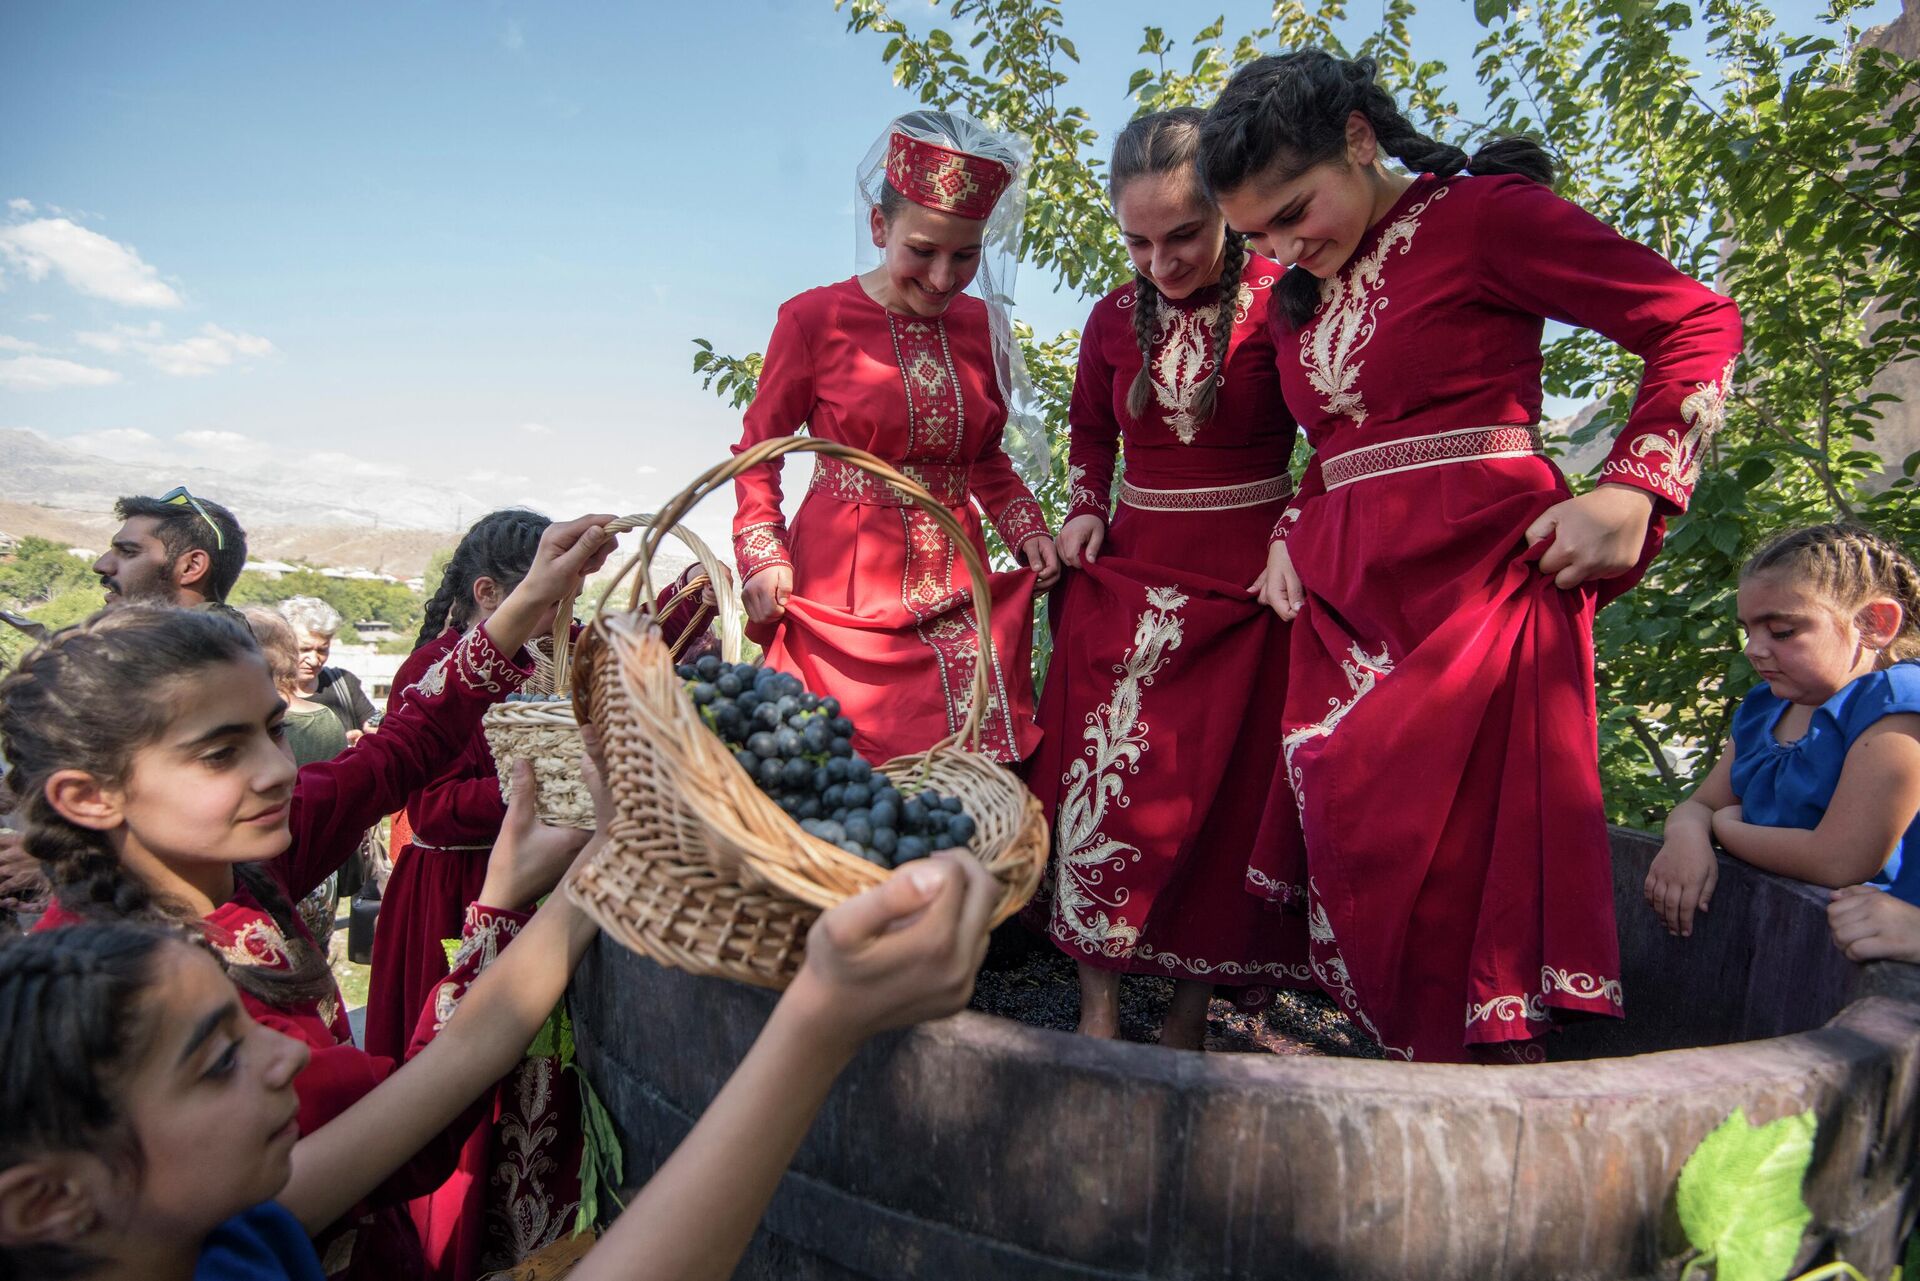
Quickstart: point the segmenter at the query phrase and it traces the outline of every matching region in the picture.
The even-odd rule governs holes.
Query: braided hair
[[[1740,571],[1742,581],[1763,573],[1780,573],[1808,589],[1846,615],[1875,598],[1889,598],[1900,604],[1902,615],[1899,630],[1884,652],[1888,662],[1920,657],[1920,569],[1899,544],[1867,526],[1851,523],[1832,523],[1789,530],[1773,536],[1750,557]]]
[[[501,509],[483,517],[467,530],[448,563],[436,591],[427,603],[422,628],[416,640],[416,649],[439,636],[450,625],[464,632],[473,614],[472,588],[479,578],[492,578],[505,592],[520,582],[532,566],[540,538],[551,523],[549,518],[524,509]]]
[[[61,1152],[86,1152],[136,1175],[144,1168],[138,1141],[119,1098],[125,1081],[146,1053],[156,1029],[144,997],[157,979],[161,949],[180,936],[165,930],[122,923],[56,929],[0,943],[0,1040],[7,1048],[0,1060],[0,1170]],[[55,1244],[0,1246],[0,1275],[57,1278],[84,1276],[102,1261],[81,1250]]]
[[[260,657],[246,628],[223,614],[150,605],[127,605],[61,631],[25,656],[0,685],[0,751],[11,764],[6,783],[15,797],[25,848],[40,860],[62,909],[84,918],[199,926],[187,905],[157,898],[147,884],[128,871],[106,833],[71,823],[48,800],[47,783],[58,770],[80,770],[111,786],[125,783],[139,750],[161,739],[172,719],[180,680],[216,665]],[[334,990],[326,959],[310,941],[278,880],[257,865],[236,866],[235,881],[263,905],[286,941],[289,953],[286,969],[231,963],[227,969],[237,986],[266,1002],[280,1004],[316,999]]]
[[[1196,160],[1205,112],[1190,106],[1144,115],[1130,123],[1116,139],[1109,170],[1109,199],[1117,211],[1123,186],[1140,177],[1193,170]],[[1196,389],[1190,409],[1196,422],[1211,419],[1224,375],[1240,281],[1247,257],[1245,238],[1229,231],[1224,233],[1221,275],[1210,291],[1218,304],[1208,347],[1216,360],[1216,375]],[[1152,390],[1152,347],[1159,333],[1160,292],[1145,274],[1135,271],[1134,338],[1142,357],[1142,366],[1128,390],[1127,405],[1128,414],[1137,421],[1144,417]],[[1205,198],[1196,188],[1195,197]]]
[[[1414,172],[1450,177],[1463,171],[1476,175],[1515,174],[1550,184],[1555,164],[1545,148],[1529,138],[1509,137],[1492,140],[1473,154],[1424,135],[1416,129],[1377,80],[1373,58],[1342,59],[1318,48],[1256,59],[1239,70],[1206,115],[1199,142],[1199,170],[1203,186],[1213,197],[1232,192],[1263,172],[1284,181],[1345,155],[1347,122],[1355,111],[1367,118],[1382,150]],[[1288,318],[1297,326],[1310,319],[1320,299],[1320,281],[1296,265],[1283,278],[1279,291]]]

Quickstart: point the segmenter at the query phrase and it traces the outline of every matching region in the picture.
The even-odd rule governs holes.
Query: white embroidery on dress
[[[415,683],[411,689],[423,697],[435,697],[445,692],[447,673],[452,657],[451,650],[433,663]]]
[[[1484,1002],[1468,1001],[1465,1026],[1470,1030],[1476,1022],[1543,1022],[1551,1018],[1547,998],[1557,991],[1581,1000],[1603,1000],[1618,1008],[1624,1003],[1621,980],[1544,966],[1541,970],[1540,992],[1534,994],[1518,993],[1500,994]]]
[[[1375,333],[1375,317],[1390,301],[1381,290],[1385,260],[1394,252],[1406,253],[1423,212],[1434,202],[1445,197],[1449,188],[1442,187],[1386,227],[1371,250],[1321,284],[1321,300],[1313,319],[1300,335],[1300,358],[1312,387],[1328,399],[1320,406],[1324,413],[1346,415],[1358,426],[1364,423],[1368,413],[1357,385],[1364,363],[1358,357]]]
[[[449,974],[457,974],[475,955],[479,957],[475,970],[476,974],[496,960],[502,948],[519,933],[521,922],[484,910],[477,904],[468,904],[462,942],[449,963]],[[435,1032],[441,1029],[451,1017],[468,986],[465,981],[445,981],[435,989]]]
[[[1352,983],[1350,974],[1339,951],[1330,921],[1313,878],[1308,879],[1308,919],[1310,964],[1316,979],[1367,1031],[1387,1055],[1411,1062],[1414,1056],[1411,1047],[1398,1047],[1387,1044],[1362,1006]]]
[[[1056,817],[1058,847],[1053,932],[1086,953],[1118,958],[1130,955],[1139,942],[1139,928],[1120,915],[1131,895],[1124,885],[1107,895],[1101,893],[1107,870],[1120,871],[1141,857],[1138,848],[1104,835],[1101,829],[1109,802],[1125,808],[1125,775],[1137,773],[1151,727],[1140,717],[1143,692],[1182,641],[1184,626],[1177,613],[1190,599],[1174,587],[1154,587],[1146,592],[1148,607],[1137,620],[1134,644],[1114,670],[1120,675],[1110,701],[1089,712],[1083,738],[1089,744],[1082,759],[1075,760],[1062,778],[1066,786]]]
[[[1181,972],[1200,975],[1245,976],[1253,975],[1287,979],[1301,983],[1311,983],[1315,977],[1310,965],[1290,966],[1282,962],[1261,963],[1209,962],[1203,959],[1189,958],[1158,949],[1149,943],[1142,943],[1136,954],[1139,959],[1158,963],[1176,976]]]
[[[1304,784],[1301,770],[1294,765],[1294,753],[1304,743],[1317,738],[1329,737],[1360,700],[1374,688],[1380,678],[1392,671],[1393,662],[1384,644],[1378,654],[1369,655],[1357,641],[1350,646],[1350,658],[1342,661],[1342,668],[1350,685],[1351,695],[1345,702],[1330,697],[1328,714],[1320,721],[1285,732],[1283,736],[1283,752],[1289,780],[1294,788],[1297,807],[1304,813]]]
[[[258,918],[247,922],[232,932],[230,941],[223,943],[215,942],[215,948],[229,963],[279,969],[292,967],[292,950],[286,936],[269,918]]]
[[[1698,478],[1705,448],[1724,425],[1727,401],[1732,391],[1732,374],[1737,358],[1730,360],[1718,382],[1702,382],[1681,402],[1680,415],[1689,428],[1684,432],[1649,433],[1634,440],[1629,450],[1636,459],[1645,459],[1650,453],[1661,457],[1654,467],[1658,479],[1683,496],[1688,493]]]
[[[1099,514],[1105,515],[1108,504],[1086,481],[1086,468],[1076,465],[1069,465],[1066,478],[1069,491],[1069,508],[1092,507]]]
[[[556,1058],[542,1057],[524,1060],[511,1076],[511,1087],[503,1097],[497,1131],[504,1154],[493,1170],[496,1211],[489,1216],[498,1248],[505,1252],[488,1262],[500,1267],[511,1267],[556,1241],[578,1207],[577,1201],[557,1206],[547,1177],[557,1173],[553,1148],[558,1137],[554,1104],[560,1069]]]
[[[1194,308],[1162,307],[1147,373],[1159,407],[1166,414],[1166,423],[1183,444],[1193,444],[1201,425],[1193,411],[1193,402],[1202,388],[1215,377],[1223,364],[1212,350],[1212,333],[1224,301],[1218,301]],[[1235,305],[1251,304],[1251,291],[1243,283]]]

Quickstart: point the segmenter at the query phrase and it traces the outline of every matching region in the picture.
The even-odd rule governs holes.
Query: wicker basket
[[[482,723],[498,772],[503,795],[511,800],[513,763],[524,756],[533,762],[538,792],[537,815],[542,822],[585,830],[595,827],[592,800],[578,769],[583,745],[572,700],[548,702],[502,702],[488,709]],[[693,552],[705,575],[691,581],[686,592],[697,592],[711,586],[715,594],[723,653],[737,659],[740,644],[739,595],[731,570],[693,532],[676,527],[672,532]],[[569,596],[557,610],[553,637],[543,646],[535,646],[535,673],[522,687],[525,692],[569,695],[571,634],[574,598]],[[611,522],[606,528],[615,533],[651,527],[652,517],[637,514]],[[681,638],[682,647],[692,639],[691,633]]]
[[[652,959],[696,973],[782,988],[799,969],[807,930],[820,911],[883,881],[889,872],[804,832],[737,764],[726,744],[701,721],[656,627],[630,609],[625,614],[599,611],[583,637],[576,665],[575,700],[604,734],[616,814],[607,846],[568,881],[571,894],[610,935]],[[818,452],[841,459],[888,482],[940,524],[967,563],[981,637],[968,714],[957,733],[927,751],[889,761],[878,769],[906,795],[931,787],[960,797],[977,826],[969,847],[1003,885],[993,920],[1009,918],[1032,895],[1046,860],[1048,832],[1039,802],[1010,771],[975,751],[987,702],[991,644],[986,568],[950,511],[918,485],[872,455],[828,441],[789,437],[761,442],[711,470],[664,507],[621,576],[636,572],[635,600],[650,593],[649,561],[658,542],[701,499],[740,473],[792,451]]]

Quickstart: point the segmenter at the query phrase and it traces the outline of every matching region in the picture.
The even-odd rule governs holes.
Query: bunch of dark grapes
[[[809,834],[883,867],[895,867],[942,849],[967,845],[977,827],[957,798],[926,790],[907,797],[852,749],[853,725],[834,698],[810,694],[796,676],[749,664],[728,664],[712,655],[676,668],[704,722],[733,750],[736,762]]]

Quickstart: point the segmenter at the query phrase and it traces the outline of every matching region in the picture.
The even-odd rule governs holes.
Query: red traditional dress
[[[1534,1039],[1565,1013],[1620,1016],[1622,1008],[1608,844],[1599,785],[1592,643],[1594,610],[1636,580],[1659,543],[1660,519],[1633,574],[1564,591],[1533,566],[1546,547],[1526,548],[1526,528],[1571,491],[1538,440],[1543,317],[1595,330],[1646,361],[1638,399],[1599,479],[1647,489],[1660,513],[1685,509],[1709,438],[1720,425],[1741,331],[1735,306],[1544,187],[1520,177],[1418,178],[1365,237],[1301,328],[1272,309],[1283,391],[1316,450],[1299,495],[1276,526],[1308,595],[1293,629],[1282,768],[1248,883],[1260,894],[1305,905],[1316,979],[1397,1058],[1538,1057]],[[1306,858],[1280,834],[1299,822]]]
[[[925,749],[957,729],[965,715],[979,637],[966,569],[953,545],[932,519],[881,482],[837,460],[817,455],[812,483],[788,533],[782,513],[778,462],[745,473],[736,480],[735,553],[743,580],[772,565],[791,565],[794,585],[785,616],[774,625],[748,628],[772,667],[797,675],[815,693],[836,697],[857,728],[855,748],[874,762]],[[980,300],[963,294],[936,320],[897,315],[873,300],[856,278],[803,293],[781,307],[739,449],[800,430],[872,452],[915,479],[951,509],[984,559],[979,507],[1010,549],[1047,530],[1041,510],[1000,445],[1007,414],[996,383],[986,307]],[[1029,663],[1033,573],[993,573],[991,697],[981,750],[1002,762],[1024,758],[1037,744]]]
[[[529,1057],[498,1089],[490,1111],[470,1126],[456,1166],[443,1185],[416,1201],[413,1211],[427,1263],[419,1275],[445,1281],[465,1281],[485,1270],[510,1266],[569,1231],[579,1196],[578,1171],[582,1140],[579,1093],[551,1056]],[[477,722],[462,751],[441,776],[406,799],[409,841],[398,853],[376,922],[365,1030],[367,1047],[373,1053],[397,1053],[449,972],[448,941],[462,938],[462,924],[484,881],[489,854],[507,811],[491,752]],[[394,690],[401,691],[461,642],[463,633],[450,629],[409,655],[394,679]],[[712,621],[714,608],[696,595],[664,615],[661,624],[671,638],[703,629]],[[686,587],[697,568],[691,568],[658,597],[663,604]]]
[[[1281,396],[1267,314],[1278,265],[1252,256],[1231,299],[1159,300],[1150,367],[1153,395],[1144,421],[1127,413],[1128,392],[1143,362],[1135,334],[1136,285],[1125,286],[1096,303],[1085,329],[1070,412],[1070,518],[1113,514],[1096,562],[1068,573],[1053,602],[1054,645],[1038,712],[1044,738],[1026,774],[1055,822],[1054,856],[1038,908],[1055,943],[1071,957],[1103,968],[1238,985],[1311,985],[1301,930],[1285,930],[1271,905],[1245,892],[1245,870],[1278,762],[1289,628],[1247,591],[1264,566],[1266,537],[1293,490],[1288,467],[1296,426]],[[1221,306],[1235,308],[1226,362],[1217,361],[1210,343]],[[1220,378],[1214,413],[1201,422],[1190,411],[1197,390]],[[1116,451],[1124,438],[1125,474],[1113,507]]]
[[[355,852],[366,829],[441,770],[477,730],[485,709],[519,683],[525,674],[495,648],[482,629],[476,629],[411,682],[398,688],[382,728],[336,758],[300,769],[291,804],[291,844],[286,852],[263,868],[295,902]],[[460,1145],[478,1117],[477,1110],[452,1126],[381,1185],[374,1195],[315,1240],[327,1275],[362,1281],[423,1274],[422,1248],[404,1204],[440,1185],[453,1168]],[[307,1044],[311,1058],[294,1081],[301,1133],[308,1135],[358,1101],[395,1070],[399,1056],[373,1054],[356,1048],[337,988],[319,999],[294,1005],[269,1004],[243,991],[240,1000],[255,1021]],[[289,941],[266,908],[244,887],[202,920],[213,945],[235,963],[289,968]],[[475,905],[463,925],[466,944],[446,995],[451,1001],[527,918],[521,914]],[[430,1009],[403,1050],[415,1051],[439,1029]],[[35,927],[49,929],[86,919],[54,905]],[[305,935],[296,913],[291,927]]]

